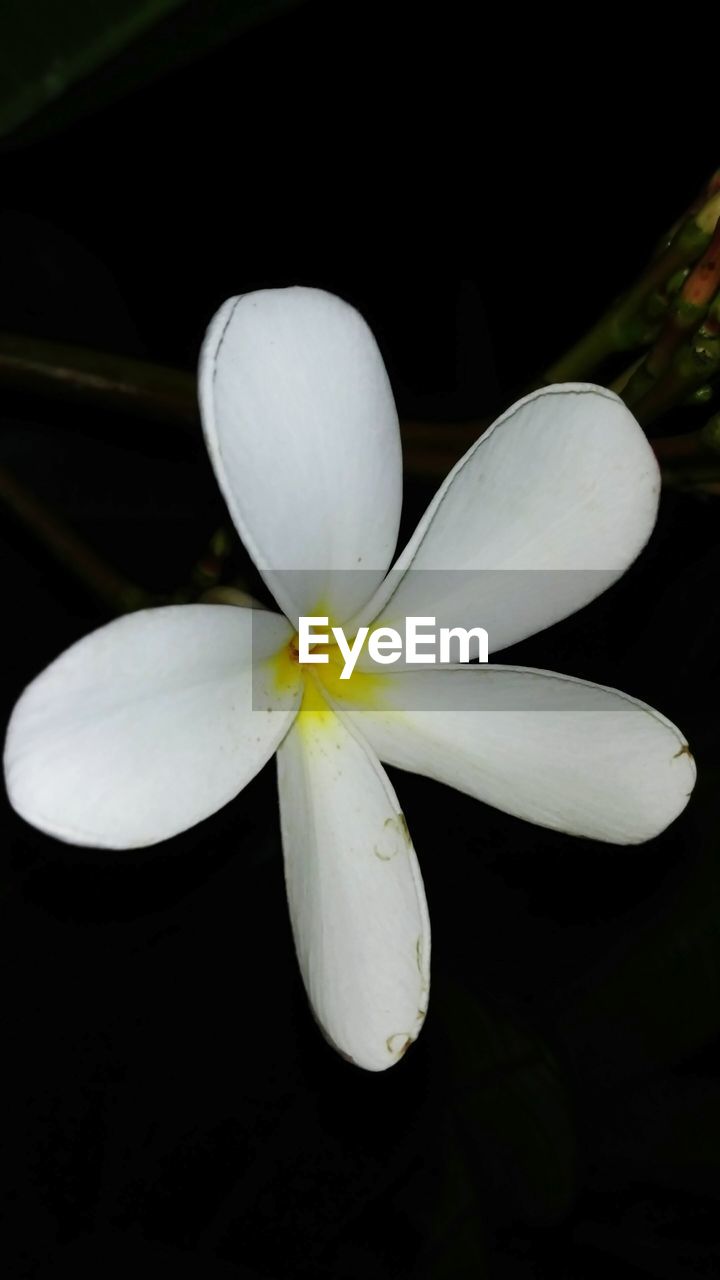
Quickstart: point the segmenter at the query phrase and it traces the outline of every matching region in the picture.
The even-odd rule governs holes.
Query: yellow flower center
[[[380,673],[363,671],[357,665],[347,679],[341,678],[346,661],[336,643],[314,645],[309,652],[327,656],[326,663],[300,663],[297,632],[288,644],[272,660],[275,684],[280,693],[285,693],[296,688],[298,668],[304,681],[300,712],[301,720],[311,715],[315,725],[324,718],[332,718],[332,712],[327,699],[352,707],[379,708],[383,703],[382,695],[388,677]]]

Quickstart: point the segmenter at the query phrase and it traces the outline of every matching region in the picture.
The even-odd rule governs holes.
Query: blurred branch
[[[2,15],[2,43],[0,47],[0,141],[15,145],[54,133],[184,65],[195,62],[245,31],[294,7],[301,0],[214,0],[202,3],[185,0],[79,0],[63,6],[52,0],[6,0]]]
[[[588,378],[611,353],[636,352],[626,370],[611,384],[645,425],[678,405],[703,403],[713,396],[712,382],[720,375],[720,169],[663,240],[640,280],[607,311],[585,337],[548,369],[540,384]],[[8,333],[0,333],[0,386],[53,397],[62,396],[77,403],[108,409],[200,432],[194,373],[158,366],[145,361]],[[441,479],[486,429],[488,420],[443,425],[413,421],[401,423],[406,472],[422,479]],[[669,484],[678,464],[700,463],[706,471],[708,454],[716,451],[706,431],[656,440],[653,445]],[[212,549],[194,572],[192,585],[209,589],[219,584],[223,558]]]
[[[91,548],[75,531],[4,467],[0,467],[0,512],[3,508],[20,526],[99,601],[115,615],[149,607],[198,601],[264,608],[262,604],[248,593],[245,579],[236,576],[231,584],[221,580],[231,553],[235,536],[232,527],[224,525],[216,530],[191,571],[187,585],[162,593],[153,593],[124,577]]]
[[[195,375],[188,372],[156,365],[138,359],[99,352],[88,348],[0,332],[0,386],[43,396],[62,397],[83,405],[96,406],[186,428],[200,429]],[[454,424],[407,422],[401,425],[407,470],[417,475],[432,477],[443,475],[477,438],[486,425],[475,422]]]
[[[0,385],[33,394],[59,396],[83,405],[92,405],[199,432],[200,426],[194,374],[131,358],[97,352],[91,349],[24,337],[16,334],[0,333]],[[405,472],[421,479],[442,479],[487,428],[489,419],[457,423],[441,423],[406,420],[401,423]],[[651,442],[660,461],[671,466],[679,458],[695,457],[707,453],[707,429]],[[196,569],[200,577],[206,569],[214,580],[210,561]],[[631,381],[638,362],[627,373],[625,381]],[[218,548],[209,548],[211,558]],[[707,360],[702,371],[707,376]]]
[[[685,492],[699,494],[716,495],[720,494],[720,458],[713,461],[696,462],[663,469],[663,482],[666,487]]]
[[[0,333],[0,385],[32,393],[59,396],[84,403],[178,425],[195,426],[198,421],[195,378],[193,374],[135,359],[96,351],[92,349],[37,339],[11,333]]]
[[[64,568],[115,615],[166,603],[200,599],[210,603],[257,604],[233,586],[221,583],[222,570],[230,550],[232,533],[224,527],[218,529],[192,571],[190,587],[167,596],[155,595],[121,575],[96,552],[60,517],[53,512],[5,468],[0,467],[0,505]],[[663,468],[663,479],[668,486],[692,492],[720,493],[720,415],[716,415],[702,431],[656,441],[654,447]],[[453,446],[439,452],[427,444],[427,436],[432,432],[437,439],[437,429],[428,423],[407,423],[405,429],[409,469],[419,476],[434,477],[446,473],[473,442],[483,428],[471,423],[445,428]]]
[[[2,90],[0,94],[0,136],[4,136],[66,92],[71,85],[114,57],[148,28],[162,19],[181,0],[107,0],[107,6],[101,8],[89,0],[81,0],[62,13],[48,0],[26,0],[23,5],[9,5],[3,21]]]
[[[129,581],[112,568],[59,517],[52,512],[8,471],[0,466],[0,503],[64,568],[68,570],[105,605],[114,613],[123,613],[146,607],[155,602],[151,594]]]

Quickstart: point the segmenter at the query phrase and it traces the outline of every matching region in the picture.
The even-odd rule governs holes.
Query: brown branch
[[[198,420],[195,376],[188,372],[78,346],[63,344],[10,333],[0,333],[0,385],[27,391],[72,399],[165,422],[194,426]]]

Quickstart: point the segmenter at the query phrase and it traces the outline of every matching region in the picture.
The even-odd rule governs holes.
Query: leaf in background
[[[58,5],[55,0],[6,0],[0,20],[0,139],[34,140],[114,101],[168,71],[195,60],[244,29],[297,4],[299,0],[143,0],[76,0],[70,5]]]
[[[66,91],[70,85],[107,61],[180,4],[183,0],[107,0],[100,6],[93,0],[75,0],[75,4],[59,6],[51,0],[8,0],[0,26],[2,37],[0,56],[0,135],[4,136]]]
[[[602,963],[579,978],[572,988],[553,998],[544,1025],[551,1025],[554,1041],[562,1045],[575,1075],[593,1088],[604,1088],[681,1060],[698,1051],[720,1032],[720,871],[713,815],[718,777],[707,767],[701,774],[696,793],[694,816],[703,833],[697,856],[660,895]]]
[[[448,1101],[460,1137],[465,1139],[467,1159],[475,1174],[476,1191],[481,1201],[488,1193],[496,1199],[501,1215],[536,1224],[551,1223],[562,1217],[571,1206],[575,1187],[575,1131],[569,1098],[557,1063],[548,1046],[527,1030],[481,1007],[468,991],[453,983],[438,996],[436,981],[436,1016],[442,1016],[453,1057],[448,1074],[454,1085]]]
[[[720,1274],[720,1243],[717,1230],[718,1201],[720,1197],[720,1093],[717,1076],[717,1043],[703,1053],[702,1075],[669,1068],[637,1081],[631,1089],[615,1090],[596,1096],[591,1115],[587,1117],[586,1139],[590,1150],[585,1169],[590,1191],[574,1226],[574,1240],[587,1254],[606,1255],[614,1272],[621,1263],[639,1274],[671,1280]]]
[[[642,1080],[629,1094],[612,1094],[612,1105],[596,1107],[593,1117],[592,1185],[595,1189],[606,1190],[617,1183],[620,1168],[628,1185],[655,1185],[720,1201],[720,1084],[715,1076],[673,1076],[665,1073],[650,1080]]]

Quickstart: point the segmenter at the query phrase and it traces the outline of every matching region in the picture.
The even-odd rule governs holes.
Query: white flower
[[[277,750],[281,820],[290,914],[302,975],[316,1016],[331,1044],[362,1067],[378,1071],[395,1063],[420,1030],[428,1002],[430,931],[420,872],[402,812],[380,760],[444,781],[522,818],[559,830],[618,843],[637,843],[657,834],[683,810],[694,781],[694,764],[680,732],[656,711],[616,691],[546,672],[494,665],[355,673],[341,695],[335,665],[300,669],[292,642],[298,616],[327,613],[337,625],[377,618],[392,625],[407,614],[436,616],[438,625],[485,626],[496,649],[520,640],[580,608],[624,572],[644,545],[655,522],[660,480],[652,451],[635,420],[617,397],[602,388],[576,384],[545,389],[515,404],[469,451],[441,487],[389,578],[401,507],[401,448],[394,400],[378,349],[363,319],[342,301],[318,290],[298,288],[256,293],[226,302],[210,326],[201,359],[200,396],[209,455],[238,532],[285,615],[217,605],[169,606],[122,617],[75,644],[25,689],[13,713],[6,741],[5,764],[10,801],[25,819],[59,839],[97,847],[132,848],[171,838],[231,800]],[[527,590],[507,604],[508,574],[422,574],[419,569],[596,570],[565,575],[563,591]]]

